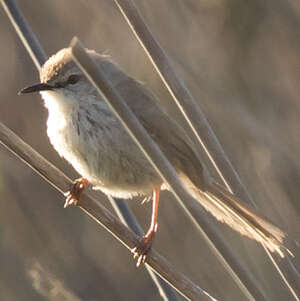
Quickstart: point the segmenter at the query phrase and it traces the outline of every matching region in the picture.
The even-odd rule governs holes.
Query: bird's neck
[[[55,115],[55,114],[59,115],[63,114],[64,115],[68,115],[74,108],[75,103],[76,105],[76,100],[73,100],[61,93],[54,91],[45,91],[41,92],[42,97],[44,100],[45,107],[49,110],[49,115]]]
[[[45,91],[40,93],[43,97],[45,106],[48,110],[49,115],[47,123],[48,131],[49,136],[58,134],[59,131],[64,130],[74,111],[76,108],[76,100],[73,100],[67,97],[63,94],[52,91]]]

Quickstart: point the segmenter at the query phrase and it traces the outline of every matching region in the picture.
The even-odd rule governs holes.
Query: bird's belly
[[[80,123],[67,121],[65,127],[62,128],[48,127],[48,135],[54,147],[77,171],[80,175],[90,181],[95,188],[101,190],[105,193],[116,197],[127,198],[141,194],[150,194],[154,188],[162,185],[162,180],[135,143],[118,121],[113,120],[113,122],[102,124],[95,124],[91,127],[84,123]]]

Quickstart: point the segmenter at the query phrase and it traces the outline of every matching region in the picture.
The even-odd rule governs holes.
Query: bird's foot
[[[81,194],[84,189],[89,183],[87,179],[83,178],[78,178],[80,179],[76,179],[72,185],[71,189],[63,195],[67,196],[66,197],[66,200],[64,205],[64,209],[65,208],[73,204],[76,205],[78,204],[78,201]]]
[[[155,230],[150,231],[140,239],[139,246],[133,248],[131,251],[133,254],[134,259],[138,259],[137,260],[136,266],[138,267],[143,263],[145,263],[147,255],[151,249],[154,238],[157,228],[156,226],[155,229]]]

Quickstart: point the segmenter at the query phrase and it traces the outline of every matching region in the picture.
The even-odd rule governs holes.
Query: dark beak
[[[54,88],[54,87],[48,84],[42,83],[38,83],[40,84],[37,84],[24,88],[18,92],[18,95],[30,93],[42,91],[49,90],[53,90]]]

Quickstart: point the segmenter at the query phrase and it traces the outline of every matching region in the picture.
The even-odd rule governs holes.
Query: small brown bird
[[[147,233],[142,239],[142,247],[134,250],[135,254],[138,258],[138,265],[145,260],[147,253],[150,249],[157,227],[157,215],[160,189],[166,188],[161,178],[115,116],[106,103],[72,60],[70,48],[60,50],[45,63],[40,72],[40,83],[24,89],[20,93],[29,93],[39,91],[43,98],[49,113],[47,124],[47,133],[54,148],[84,177],[77,180],[67,197],[65,207],[77,201],[81,191],[89,184],[109,195],[121,198],[130,198],[138,195],[153,196],[153,210],[150,228]],[[108,56],[100,55],[93,51],[87,51],[96,64],[105,72],[107,77],[141,123],[166,156],[177,172],[183,184],[193,197],[218,220],[227,224],[235,230],[263,244],[270,250],[284,256],[281,248],[284,236],[282,231],[240,202],[237,198],[207,176],[190,140],[179,125],[159,107],[153,94],[140,83],[120,69]]]

